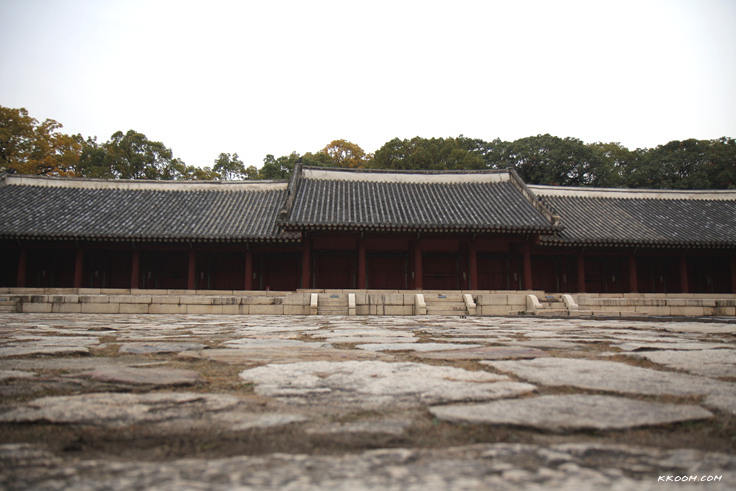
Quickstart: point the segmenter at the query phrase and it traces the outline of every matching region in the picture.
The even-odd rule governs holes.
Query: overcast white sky
[[[220,152],[237,152],[247,165],[261,166],[264,156],[316,151],[335,139],[348,139],[371,153],[393,138],[465,136],[487,140],[510,140],[544,133],[590,141],[617,141],[632,149],[656,146],[675,139],[736,137],[736,0],[499,1],[429,0],[318,1],[0,0],[0,106],[27,108],[35,119],[54,118],[65,126],[62,131],[96,137],[104,143],[114,131],[133,129],[172,148],[175,156],[192,165],[211,165]]]

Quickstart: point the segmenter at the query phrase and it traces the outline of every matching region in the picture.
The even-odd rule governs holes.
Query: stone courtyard
[[[363,489],[429,490],[462,489],[661,489],[664,482],[688,481],[699,489],[734,489],[736,478],[736,322],[732,318],[631,320],[624,319],[432,316],[332,316],[21,314],[0,314],[0,487],[4,489],[284,489],[288,490]]]

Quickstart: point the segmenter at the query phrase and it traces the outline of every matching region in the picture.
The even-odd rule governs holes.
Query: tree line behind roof
[[[473,170],[514,168],[526,183],[551,185],[680,189],[736,189],[736,139],[727,137],[711,140],[672,141],[654,148],[630,150],[619,143],[586,143],[571,137],[562,138],[545,134],[508,141],[497,139],[490,141],[466,137],[394,139],[386,143],[373,154],[367,153],[357,144],[344,140],[334,140],[319,151],[277,157],[267,154],[260,168],[245,165],[236,153],[220,153],[211,167],[190,166],[174,156],[171,149],[133,130],[115,132],[106,143],[98,143],[96,138],[65,134],[59,131],[62,125],[50,118],[40,122],[28,115],[27,110],[0,107],[0,172],[101,178],[196,180],[287,179],[297,162],[312,166],[407,170]]]

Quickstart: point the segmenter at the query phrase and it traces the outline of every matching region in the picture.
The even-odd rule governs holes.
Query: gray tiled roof
[[[549,233],[554,229],[549,220],[532,204],[533,200],[525,196],[507,172],[383,172],[331,170],[312,168],[304,168],[285,227],[298,229],[366,230],[457,231],[536,232]]]
[[[736,247],[736,191],[671,191],[616,189],[563,188],[540,186],[528,186],[561,216],[564,229],[553,236],[542,237],[542,243],[550,245],[612,245],[724,247]]]
[[[278,225],[277,216],[286,196],[286,182],[218,183],[115,181],[76,179],[54,179],[23,176],[7,176],[0,184],[0,207],[3,217],[0,227],[0,237],[13,238],[60,238],[67,239],[233,241],[283,240],[298,239],[300,234],[282,231]]]

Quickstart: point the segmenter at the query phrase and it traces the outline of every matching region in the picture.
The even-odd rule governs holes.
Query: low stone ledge
[[[244,305],[272,305],[276,303],[275,300],[279,297],[261,296],[244,296],[241,303]]]
[[[686,298],[667,298],[667,305],[674,307],[715,307],[715,299]]]
[[[181,295],[179,298],[180,303],[183,305],[212,305],[212,297],[207,296],[195,295]]]
[[[52,303],[24,303],[21,308],[21,312],[26,313],[52,313]]]
[[[149,307],[149,314],[187,314],[187,305],[182,305],[170,303],[152,303]]]
[[[150,304],[146,303],[120,303],[119,306],[119,313],[124,314],[145,314],[149,313]]]
[[[109,303],[109,296],[103,295],[79,295],[78,299],[80,303]]]
[[[283,304],[286,306],[303,306],[309,304],[309,294],[303,293],[293,293],[291,294],[286,294],[284,298]],[[364,302],[358,302],[361,303],[366,303]]]
[[[384,305],[384,315],[392,315],[405,316],[409,316],[413,314],[413,306],[395,305]]]
[[[211,298],[211,304],[216,305],[230,306],[235,305],[240,305],[245,297],[227,296],[215,296]]]
[[[82,313],[82,304],[78,303],[75,304],[71,303],[53,303],[51,311],[53,313]]]
[[[249,314],[260,315],[284,315],[284,305],[249,305]]]
[[[112,295],[107,298],[109,298],[109,303],[132,304],[150,304],[153,298],[149,295]]]
[[[172,295],[171,296],[165,295],[158,295],[154,296],[151,296],[151,304],[180,304],[180,297]]]
[[[187,304],[186,307],[187,314],[223,314],[223,305],[199,304]]]

